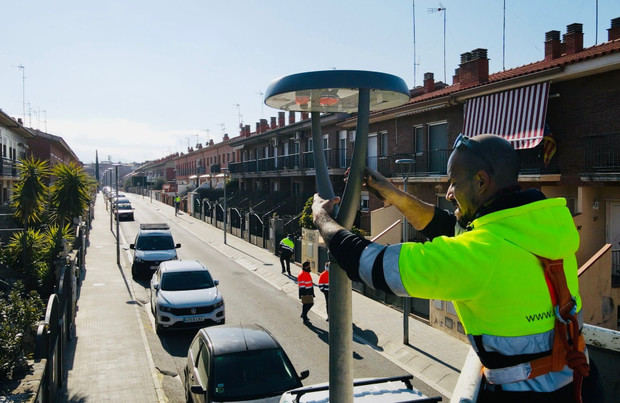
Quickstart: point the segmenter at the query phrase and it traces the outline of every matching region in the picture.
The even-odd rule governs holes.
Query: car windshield
[[[128,210],[132,209],[132,208],[131,204],[127,203],[121,203],[123,204],[118,204],[118,209],[121,210]]]
[[[200,289],[210,288],[215,286],[212,278],[209,272],[205,270],[200,271],[172,272],[165,273],[162,275],[161,286],[161,290],[166,291],[182,291]]]
[[[136,249],[141,250],[151,251],[158,250],[168,250],[176,248],[170,235],[153,235],[151,236],[141,236],[139,237],[136,245]]]
[[[216,356],[214,360],[213,379],[212,388],[214,400],[247,400],[279,395],[290,389],[300,387],[301,383],[298,379],[292,365],[281,348],[263,350],[247,351],[238,353]]]

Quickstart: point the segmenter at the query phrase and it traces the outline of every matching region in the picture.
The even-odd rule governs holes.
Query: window
[[[388,156],[388,133],[384,132],[379,134],[380,147],[380,151],[379,155],[383,157],[384,157]]]
[[[343,130],[344,131],[340,131],[339,136],[339,167],[342,168],[346,168],[347,164],[346,157],[347,148],[347,144],[346,140],[347,132]]]
[[[438,123],[429,125],[429,142],[428,146],[429,158],[429,164],[430,172],[438,173],[441,174],[446,172],[447,162],[450,150],[448,143],[448,126],[446,122]]]
[[[361,196],[361,200],[360,209],[361,211],[365,212],[369,211],[369,196],[368,192],[362,192]]]
[[[197,362],[197,370],[200,382],[202,386],[206,388],[208,384],[207,380],[208,380],[209,356],[208,351],[205,345],[201,341],[200,345],[200,349]]]
[[[424,138],[425,131],[423,126],[419,126],[414,128],[414,151],[416,156],[420,156],[424,154],[425,146],[425,136]]]
[[[308,152],[312,152],[313,150],[313,140],[312,138],[308,138],[307,140],[306,151]]]
[[[329,138],[327,134],[326,134],[324,135],[323,136],[323,149],[325,150],[329,149]]]

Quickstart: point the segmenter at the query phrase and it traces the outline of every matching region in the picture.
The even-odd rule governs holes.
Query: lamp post
[[[224,204],[223,202],[224,210],[223,220],[224,238],[224,244],[226,244],[227,240],[227,196],[226,185],[226,181],[228,170],[228,168],[221,168],[221,172],[223,173],[224,177],[223,176],[224,198]]]
[[[117,264],[120,265],[120,251],[119,228],[119,213],[118,202],[117,205],[115,209],[116,227],[116,250]],[[119,189],[119,185],[118,181],[119,177],[119,173],[118,171],[119,165],[115,163],[115,175],[116,185],[115,183],[116,191],[116,195],[118,199]]]
[[[411,308],[411,299],[408,297],[403,297],[403,344],[409,344],[409,315]],[[407,186],[409,169],[411,164],[415,164],[415,160],[411,159],[397,159],[395,162],[396,165],[403,166],[405,167],[403,174],[403,187],[405,194],[407,191]],[[407,220],[405,215],[403,215],[403,242],[408,242],[408,225]]]
[[[357,125],[356,138],[349,176],[339,209],[334,210],[335,219],[346,228],[352,227],[360,202],[362,175],[366,160],[368,137],[368,123],[370,111],[383,110],[401,105],[409,101],[409,92],[406,84],[401,78],[383,73],[364,71],[342,70],[330,70],[295,74],[274,80],[266,90],[265,103],[273,108],[294,111],[311,112],[314,163],[318,194],[327,200],[335,197],[325,158],[322,144],[320,112],[357,112]],[[334,402],[349,403],[353,401],[352,344],[352,305],[351,282],[344,271],[338,269],[334,261],[330,276],[329,366],[329,400]]]

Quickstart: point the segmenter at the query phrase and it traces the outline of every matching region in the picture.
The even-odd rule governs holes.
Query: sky
[[[461,54],[477,48],[488,48],[490,74],[544,59],[545,31],[557,30],[564,34],[569,23],[583,23],[584,48],[596,44],[596,8],[598,2],[598,43],[606,42],[610,20],[620,16],[619,0],[374,0],[224,0],[161,0],[52,1],[33,0],[3,2],[0,29],[0,109],[11,116],[25,118],[25,125],[63,137],[84,164],[94,162],[96,149],[100,160],[129,163],[157,159],[209,140],[220,142],[224,133],[237,137],[240,121],[254,129],[257,120],[277,115],[278,111],[263,104],[263,94],[272,79],[306,71],[340,69],[380,71],[400,76],[410,88],[422,84],[424,72],[433,72],[436,81],[444,81],[444,64],[449,85]],[[505,3],[505,57],[501,51]],[[445,16],[445,61],[444,56],[444,12]],[[415,10],[415,47],[414,42],[414,6]]]

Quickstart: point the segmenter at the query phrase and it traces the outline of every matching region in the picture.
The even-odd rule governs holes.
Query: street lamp
[[[409,315],[411,308],[411,299],[408,297],[403,297],[403,343],[408,345],[409,341]],[[407,186],[409,170],[412,164],[416,164],[414,159],[397,159],[395,162],[396,165],[404,167],[403,172],[403,188],[405,193],[407,193]],[[408,225],[407,220],[405,215],[403,215],[403,242],[408,242]]]
[[[315,148],[313,153],[318,193],[322,198],[330,199],[335,196],[329,175],[322,144],[320,113],[335,112],[357,112],[357,122],[356,137],[350,172],[340,207],[334,210],[335,219],[346,228],[352,227],[360,202],[362,175],[366,162],[369,113],[402,105],[409,100],[409,92],[406,83],[400,78],[389,74],[366,71],[344,70],[330,70],[295,74],[276,79],[269,86],[265,94],[265,103],[274,108],[292,111],[311,112],[313,144]],[[351,283],[344,271],[337,268],[330,272],[329,353],[329,401],[347,403],[353,401],[352,350],[352,304]]]
[[[221,171],[224,176],[223,178],[224,196],[224,214],[223,218],[224,240],[224,244],[226,244],[227,240],[227,196],[226,185],[226,181],[228,170],[228,168],[221,168]]]
[[[116,247],[117,265],[120,265],[120,249],[119,228],[119,210],[118,205],[119,185],[118,181],[119,177],[119,171],[118,173],[119,164],[114,164],[115,170],[116,189],[116,193],[117,203],[115,211],[116,225]]]

